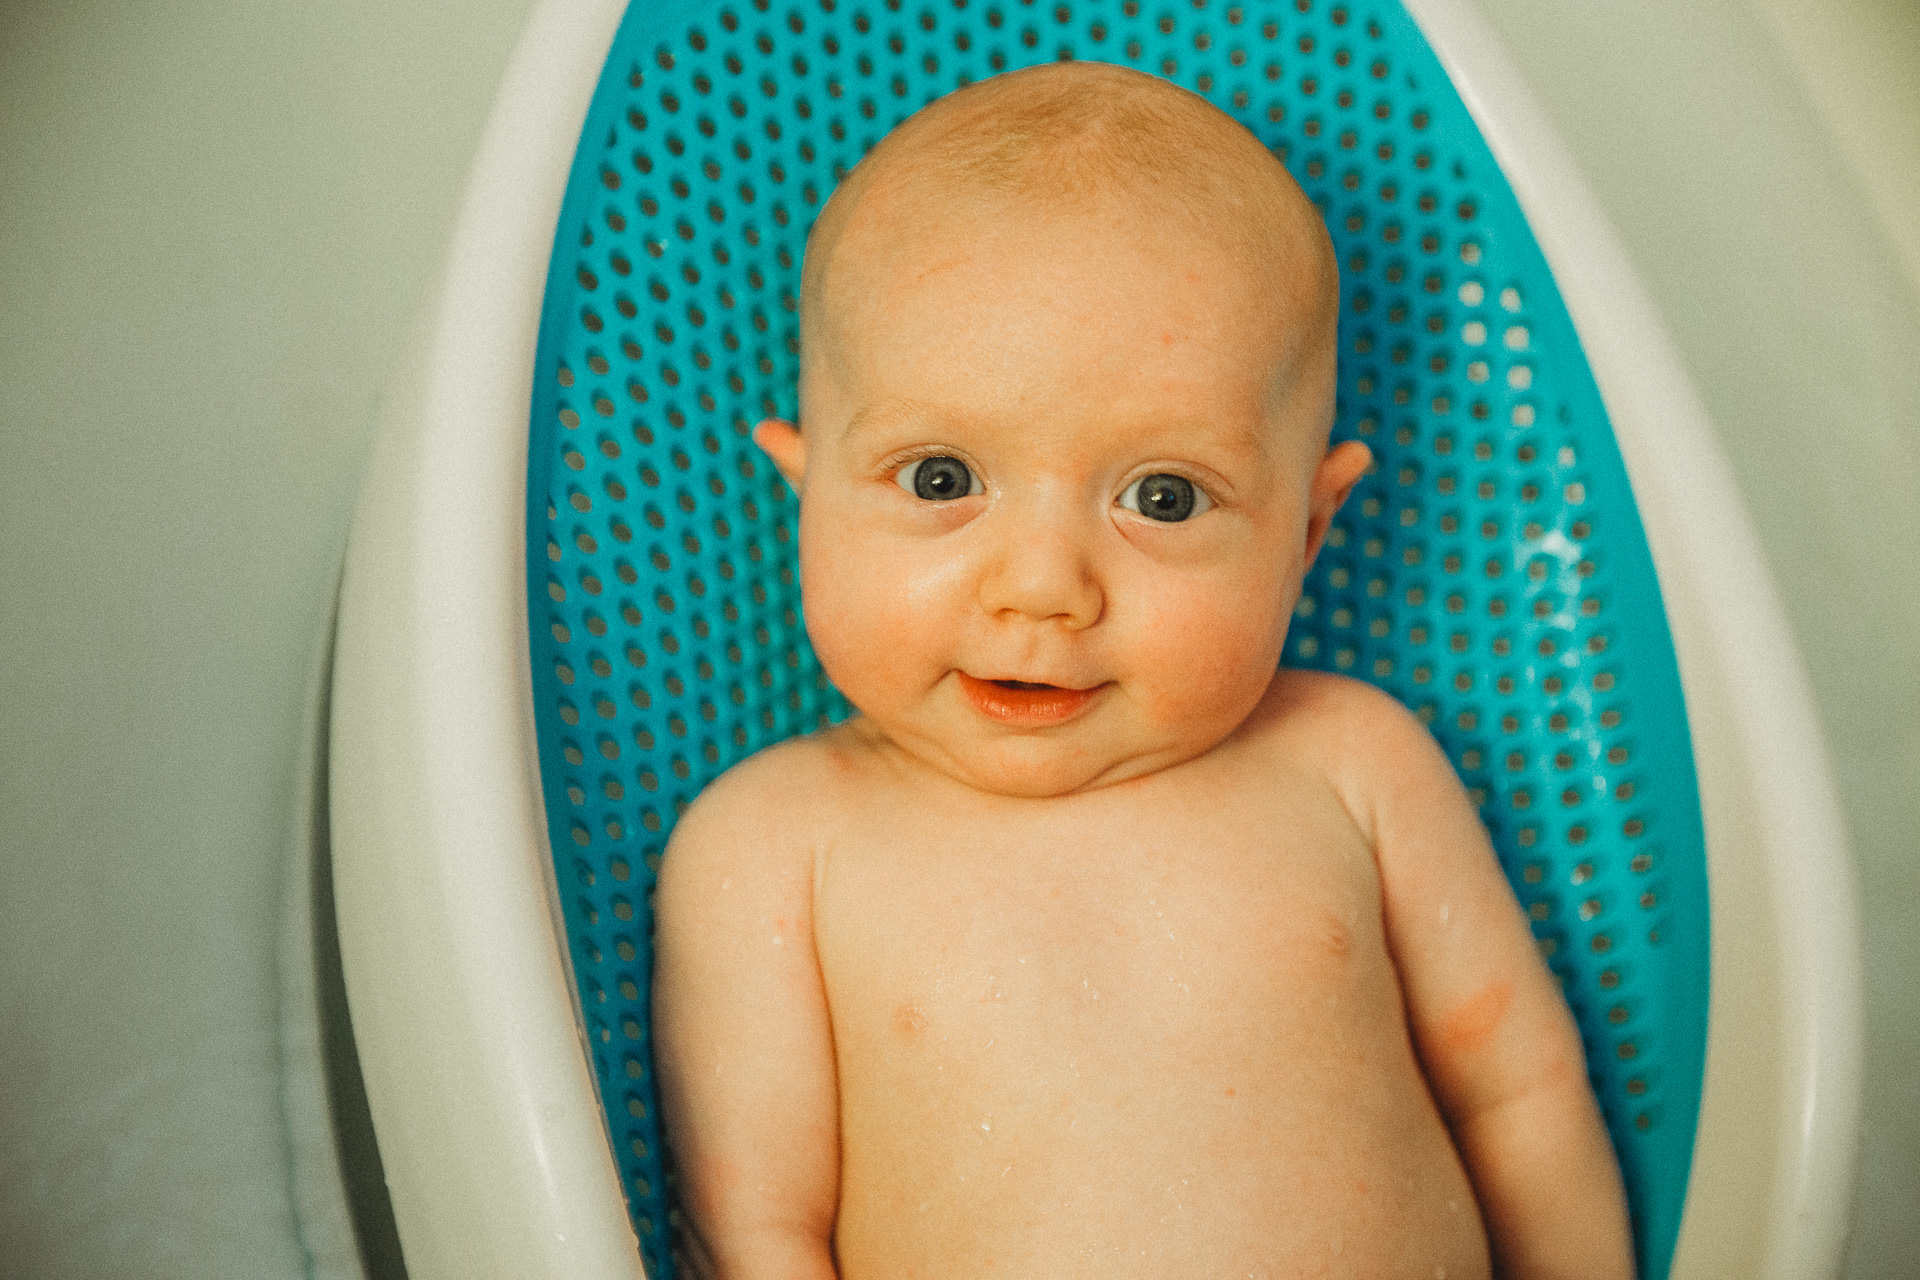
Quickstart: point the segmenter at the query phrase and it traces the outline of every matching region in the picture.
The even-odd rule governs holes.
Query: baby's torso
[[[1048,801],[987,801],[943,786],[863,787],[861,806],[838,816],[822,845],[814,923],[836,1047],[842,1135],[842,1193],[835,1243],[843,1276],[1228,1276],[1485,1277],[1485,1239],[1467,1180],[1413,1057],[1381,922],[1378,878],[1370,849],[1333,792],[1313,772],[1276,767],[1271,753],[1223,748],[1199,763],[1080,796]]]

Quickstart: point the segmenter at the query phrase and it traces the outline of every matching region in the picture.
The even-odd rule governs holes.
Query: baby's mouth
[[[1061,724],[1073,718],[1092,702],[1104,685],[1083,689],[1074,689],[1045,683],[1008,679],[983,679],[957,671],[959,684],[968,702],[987,718],[1006,725],[1040,727]]]

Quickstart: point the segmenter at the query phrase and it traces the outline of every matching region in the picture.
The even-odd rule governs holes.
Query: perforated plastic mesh
[[[794,499],[746,438],[751,421],[795,412],[798,274],[806,231],[835,183],[890,127],[935,96],[998,71],[1067,56],[1118,62],[1161,74],[1210,98],[1266,140],[1326,213],[1343,268],[1338,436],[1366,439],[1379,459],[1333,528],[1286,645],[1286,661],[1353,674],[1392,691],[1428,722],[1466,781],[1583,1030],[1594,1081],[1628,1178],[1645,1275],[1665,1275],[1684,1195],[1704,1052],[1707,926],[1702,836],[1680,691],[1657,589],[1617,449],[1567,315],[1508,187],[1414,24],[1393,2],[1021,3],[1017,0],[686,0],[632,9],[616,39],[576,159],[548,286],[530,431],[529,576],[543,783],[572,952],[607,1118],[651,1275],[668,1276],[667,1197],[649,1048],[650,888],[673,821],[715,774],[762,746],[846,714],[805,641],[794,567]]]

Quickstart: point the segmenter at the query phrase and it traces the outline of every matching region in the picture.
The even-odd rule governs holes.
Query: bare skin
[[[1160,81],[1080,65],[1019,73],[942,100],[896,132],[836,194],[809,247],[801,430],[768,421],[756,437],[802,496],[801,556],[810,632],[828,672],[862,714],[841,727],[763,752],[711,786],[678,826],[659,880],[655,1018],[664,1110],[683,1178],[696,1262],[724,1277],[1061,1276],[1630,1277],[1632,1269],[1620,1179],[1585,1077],[1578,1037],[1460,786],[1432,741],[1398,705],[1362,684],[1275,668],[1303,575],[1368,457],[1358,444],[1329,449],[1335,278],[1323,228],[1282,169],[1234,124]],[[1205,199],[1181,201],[1156,172],[1134,173],[1159,121],[1204,154]],[[1057,127],[1061,89],[1146,112]],[[971,161],[983,137],[1031,136],[1035,149]]]

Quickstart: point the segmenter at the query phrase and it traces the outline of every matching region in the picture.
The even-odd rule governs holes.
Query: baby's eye
[[[1121,506],[1158,521],[1167,522],[1181,522],[1211,507],[1211,500],[1189,480],[1173,474],[1152,474],[1136,480],[1123,491],[1119,500]]]
[[[968,465],[957,457],[938,455],[913,460],[896,474],[896,483],[905,490],[922,499],[939,502],[948,501],[984,492],[984,487]]]

